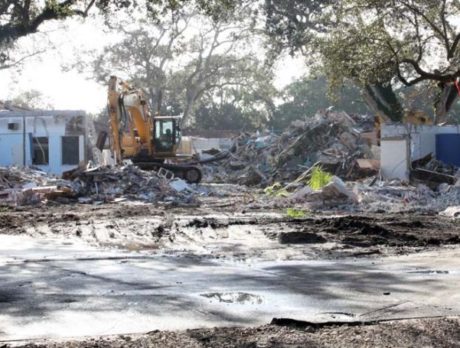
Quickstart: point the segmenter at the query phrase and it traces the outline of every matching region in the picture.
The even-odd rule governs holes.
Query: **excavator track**
[[[186,164],[170,164],[158,162],[135,162],[135,165],[144,170],[153,170],[158,171],[163,168],[173,173],[175,177],[183,179],[189,183],[199,183],[202,178],[202,172],[200,168],[194,165]]]

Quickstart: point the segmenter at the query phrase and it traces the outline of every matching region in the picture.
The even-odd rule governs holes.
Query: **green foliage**
[[[267,187],[264,189],[264,193],[268,196],[275,197],[287,197],[290,195],[289,192],[287,192],[281,184],[277,182],[271,186]]]
[[[362,114],[369,111],[362,98],[360,90],[350,80],[346,84],[331,97],[328,93],[328,83],[324,77],[312,78],[305,77],[292,83],[286,87],[282,93],[283,104],[278,105],[270,122],[270,126],[276,130],[284,130],[293,120],[303,119],[314,116],[319,109],[325,109],[333,105],[335,109],[345,111],[349,113],[355,113]]]
[[[360,87],[372,92],[382,87],[386,90],[379,94],[373,92],[365,98],[374,112],[380,112],[395,120],[400,120],[404,112],[392,94],[392,89],[397,90],[400,85],[411,86],[430,81],[438,84],[438,94],[433,98],[438,123],[444,121],[445,111],[451,103],[440,97],[460,74],[459,66],[460,62],[460,30],[456,19],[460,14],[460,6],[458,1],[444,0],[397,0],[391,1],[369,0],[345,0],[341,1],[315,0],[311,1],[297,0],[281,1],[267,0],[267,31],[271,37],[270,45],[275,52],[285,49],[302,53],[314,68],[321,67],[333,89],[341,88],[351,80]]]
[[[194,127],[199,128],[207,128],[219,130],[232,130],[239,131],[243,129],[250,131],[254,131],[258,122],[262,115],[248,112],[234,104],[229,103],[217,104],[211,102],[210,104],[206,103],[202,103],[195,112],[195,122]]]
[[[254,131],[265,127],[268,121],[273,115],[275,107],[272,100],[276,97],[277,92],[272,83],[271,73],[252,61],[249,60],[243,71],[235,68],[237,74],[242,71],[243,78],[240,85],[236,84],[230,84],[225,87],[225,81],[222,79],[222,87],[217,89],[210,89],[203,94],[197,107],[194,112],[194,127],[199,128],[210,128],[219,130]],[[226,78],[230,78],[228,74]]]
[[[288,208],[286,211],[286,215],[290,218],[296,219],[300,219],[306,217],[306,213],[302,210],[300,210],[292,208]]]
[[[309,180],[309,185],[311,189],[315,190],[319,190],[331,182],[333,175],[327,172],[323,171],[321,167],[320,166],[316,166],[312,171],[311,176]]]
[[[11,104],[22,108],[29,109],[53,109],[53,105],[43,93],[34,89],[30,89],[32,90],[27,90],[20,93],[10,100]]]
[[[266,14],[266,31],[270,39],[270,47],[277,51],[287,48],[290,52],[301,51],[307,46],[311,45],[317,33],[322,32],[331,24],[331,11],[327,8],[337,2],[336,0],[288,0],[284,1],[274,0],[264,0],[264,11]]]
[[[320,43],[319,48],[323,61],[323,70],[332,86],[339,87],[343,85],[345,79],[350,79],[362,86],[384,82],[389,82],[396,74],[396,66],[394,63],[394,55],[388,48],[387,43],[393,40],[386,31],[382,30],[381,23],[375,21],[368,25],[362,24],[353,26],[347,30],[332,30],[332,33],[325,38],[318,39]]]

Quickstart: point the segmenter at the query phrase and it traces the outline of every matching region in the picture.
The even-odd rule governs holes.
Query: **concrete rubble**
[[[362,134],[368,134],[373,126],[373,122],[368,116],[350,115],[344,112],[336,112],[325,110],[319,112],[313,117],[307,120],[293,122],[287,130],[280,135],[271,133],[262,135],[258,133],[252,134],[245,133],[238,137],[226,160],[218,162],[213,162],[204,166],[206,180],[214,182],[227,182],[253,186],[263,186],[270,185],[276,182],[288,182],[297,178],[301,173],[318,163],[328,171],[346,180],[359,179],[376,173],[376,169],[369,166],[367,161],[365,168],[360,168],[358,160],[373,160],[375,156],[373,152],[369,140]]]
[[[419,212],[439,213],[446,216],[456,217],[460,215],[460,187],[455,185],[441,184],[434,190],[423,184],[412,185],[398,181],[376,181],[374,177],[362,181],[344,182],[335,176],[332,181],[322,189],[314,191],[305,184],[286,196],[274,199],[270,196],[264,201],[268,205],[274,204],[279,207],[295,207],[310,210],[323,210],[329,208],[352,212],[379,213],[390,212],[394,213],[415,211]]]
[[[149,202],[162,202],[172,204],[196,204],[194,192],[188,184],[178,179],[170,180],[152,171],[144,171],[132,165],[127,165],[120,167],[97,167],[89,169],[79,169],[67,175],[65,179],[61,179],[36,169],[11,167],[7,168],[0,168],[0,203],[19,205],[29,205],[51,200],[64,203],[73,202],[85,203],[118,201],[128,199],[132,199]]]

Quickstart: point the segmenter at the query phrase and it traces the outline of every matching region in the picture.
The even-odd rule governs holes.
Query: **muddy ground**
[[[387,255],[413,253],[431,249],[455,247],[460,244],[460,226],[456,220],[435,214],[407,213],[351,214],[345,211],[325,214],[312,214],[300,219],[289,218],[283,209],[250,209],[255,197],[243,192],[237,200],[216,198],[201,206],[191,207],[157,206],[130,201],[107,204],[63,204],[51,203],[41,206],[11,208],[0,207],[0,234],[23,235],[39,238],[76,239],[98,247],[167,254],[189,254],[194,257],[228,259],[241,261],[260,260],[282,260],[331,259],[346,257],[383,257]],[[144,335],[131,335],[88,339],[83,341],[51,342],[28,344],[28,347],[274,347],[460,347],[460,320],[456,318],[444,319],[440,318],[353,326],[325,326],[320,328],[308,325],[295,327],[271,325],[253,328],[231,328],[201,329],[178,332],[155,331]]]
[[[232,328],[198,329],[179,332],[155,331],[142,335],[124,335],[94,338],[80,341],[45,342],[33,344],[27,344],[20,347],[37,348],[69,347],[75,348],[86,347],[90,348],[121,347],[127,348],[134,347],[143,347],[174,348],[178,347],[197,348],[254,348],[335,347],[460,347],[460,318],[437,318],[433,319],[406,320],[364,325],[329,325],[319,326],[297,323],[282,326],[276,325],[270,325],[254,328]]]
[[[190,252],[200,256],[244,259],[253,258],[273,259],[276,252],[276,259],[331,258],[349,256],[361,256],[409,253],[437,247],[445,247],[460,244],[460,226],[454,219],[437,215],[400,213],[386,214],[350,215],[345,212],[334,215],[314,215],[299,219],[290,219],[283,210],[262,211],[208,207],[182,209],[129,202],[113,204],[91,205],[62,205],[54,204],[38,207],[4,208],[0,213],[0,234],[20,234],[38,237],[75,238],[97,246],[121,248],[131,250],[146,250],[166,252]]]

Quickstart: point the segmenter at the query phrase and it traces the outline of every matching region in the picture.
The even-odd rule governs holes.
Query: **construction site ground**
[[[65,204],[51,203],[39,206],[0,208],[0,341],[8,345],[94,347],[117,346],[202,347],[403,346],[460,346],[459,326],[460,304],[460,227],[456,220],[433,213],[350,213],[345,210],[311,213],[300,219],[288,218],[285,209],[259,207],[254,195],[236,190],[232,196],[204,198],[199,206],[182,207],[126,201],[96,204]]]

